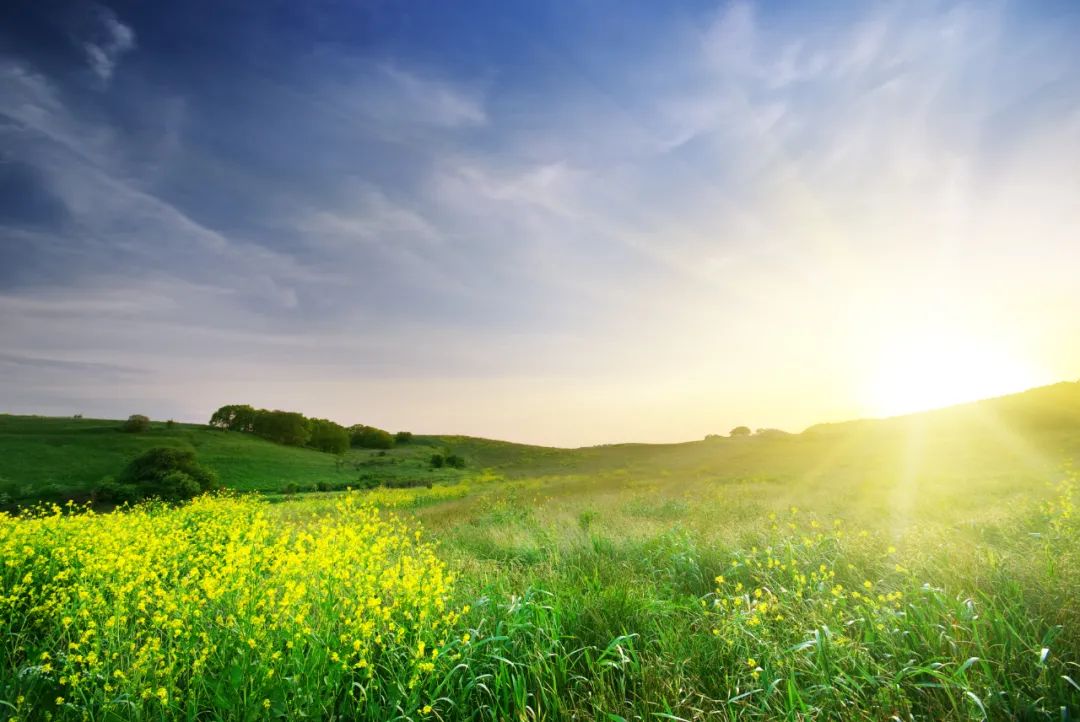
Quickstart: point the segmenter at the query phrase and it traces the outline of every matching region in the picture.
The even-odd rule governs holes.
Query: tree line
[[[209,423],[212,427],[229,430],[250,433],[284,445],[303,446],[331,453],[340,454],[351,448],[389,449],[400,443],[409,443],[412,439],[411,432],[402,431],[396,434],[371,426],[360,424],[346,427],[327,419],[309,418],[298,412],[258,409],[246,404],[234,404],[221,407],[211,416]]]

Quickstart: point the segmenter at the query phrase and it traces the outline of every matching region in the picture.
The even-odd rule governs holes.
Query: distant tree
[[[210,426],[235,431],[254,432],[254,423],[257,412],[252,406],[244,404],[233,404],[224,406],[215,411],[209,422]]]
[[[83,419],[83,415],[81,414],[76,414],[72,417],[76,420],[80,420]]]
[[[121,426],[121,430],[131,433],[141,433],[150,429],[150,420],[147,416],[139,414],[132,414]]]
[[[782,438],[792,436],[789,432],[784,431],[780,429],[770,428],[760,428],[755,430],[755,435],[760,437],[773,438]]]
[[[133,460],[117,479],[105,479],[98,489],[98,497],[107,501],[135,501],[150,497],[157,497],[167,501],[177,501],[191,498],[201,493],[217,488],[217,478],[213,471],[197,463],[194,451],[174,448],[152,448]]]
[[[389,449],[393,447],[395,443],[395,437],[388,432],[379,428],[363,425],[355,425],[349,428],[350,442],[352,446],[357,448],[380,449]]]
[[[430,456],[430,463],[431,467],[436,469],[441,468],[445,465],[446,459],[442,454],[437,453]]]
[[[310,435],[307,444],[311,447],[323,451],[336,454],[343,454],[350,447],[350,438],[348,430],[342,426],[332,421],[324,419],[308,419],[308,426]]]
[[[171,429],[175,427],[176,423],[173,419],[168,419],[165,424],[166,428]]]
[[[445,457],[445,465],[452,468],[461,469],[465,468],[466,463],[464,458],[455,454],[450,454]]]
[[[717,434],[707,434],[704,438],[705,441],[710,441],[719,439],[723,438],[721,435]]]
[[[277,443],[293,446],[304,446],[310,438],[310,431],[307,420],[301,413],[276,410],[270,411],[258,409],[255,413],[252,429],[255,434]]]
[[[746,426],[737,426],[731,430],[730,435],[732,437],[750,436],[751,432],[750,428]]]
[[[395,442],[398,444],[404,444],[411,443],[413,437],[413,433],[408,431],[400,431],[395,434]]]

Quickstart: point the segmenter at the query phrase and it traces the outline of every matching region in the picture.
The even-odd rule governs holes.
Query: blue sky
[[[902,410],[882,402],[882,387],[906,388],[913,370],[946,353],[959,377],[934,379],[934,388],[976,395],[1080,375],[1076,281],[1080,248],[1080,6],[1073,3],[584,3],[310,2],[73,3],[16,1],[0,12],[0,411],[203,419],[220,404],[242,402],[385,426],[563,444],[692,438],[743,424],[797,428],[821,420]],[[980,386],[960,389],[972,358],[989,369]]]

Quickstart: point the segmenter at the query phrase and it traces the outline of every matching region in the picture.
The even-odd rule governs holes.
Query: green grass
[[[380,456],[378,451],[350,450],[341,465],[333,455],[309,449],[283,446],[246,434],[216,430],[201,425],[153,423],[149,432],[132,434],[119,431],[120,421],[108,420],[0,415],[0,496],[6,495],[6,503],[31,503],[38,500],[84,499],[103,477],[117,474],[134,458],[151,447],[184,447],[195,451],[200,462],[215,470],[224,486],[241,491],[281,492],[292,485],[304,489],[325,481],[336,487],[370,478],[385,481],[409,481],[456,482],[476,474],[452,469],[429,470],[428,460],[435,449],[441,448],[437,440],[424,437]]]
[[[798,435],[558,450],[459,437],[423,437],[408,453],[419,459],[447,445],[487,472],[482,479],[427,489],[383,490],[364,496],[420,525],[456,580],[446,591],[445,608],[459,610],[430,676],[412,680],[400,641],[391,641],[371,677],[333,665],[331,651],[342,641],[334,635],[302,635],[304,656],[285,659],[276,683],[265,682],[273,657],[244,647],[249,619],[261,619],[256,599],[241,596],[229,610],[239,621],[203,627],[223,653],[190,680],[175,666],[162,679],[174,708],[139,699],[122,710],[124,719],[328,717],[461,720],[1072,720],[1080,715],[1080,484],[1068,464],[1080,455],[1080,385],[1064,384],[987,402],[898,419],[820,426]],[[72,632],[53,614],[7,614],[7,662],[0,670],[0,705],[26,695],[64,719],[109,719],[104,692],[85,692],[76,706],[59,681],[10,651],[15,641],[63,650]],[[302,543],[308,530],[328,528],[341,494],[309,494],[267,505],[261,530],[283,544]],[[208,573],[179,556],[177,573],[153,579],[164,591],[157,604],[178,603],[170,613],[199,628],[191,581]],[[30,565],[69,564],[44,539],[31,556],[12,542],[0,598],[12,598]],[[307,578],[322,627],[337,625],[339,567],[331,564]],[[264,573],[209,557],[203,559],[215,574]],[[164,521],[187,542],[215,549],[213,541],[183,536],[192,524]],[[232,544],[227,553],[248,560],[246,548]],[[215,680],[236,680],[225,695]],[[112,584],[100,566],[96,585]],[[190,512],[156,511],[190,520]],[[243,436],[233,443],[263,443]]]

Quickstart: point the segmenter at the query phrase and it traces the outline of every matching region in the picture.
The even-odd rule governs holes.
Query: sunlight
[[[869,380],[866,396],[869,413],[882,416],[891,416],[931,409],[1020,391],[1040,384],[1040,375],[1031,365],[1015,355],[993,345],[947,332],[936,332],[892,337],[881,346],[873,373]]]

